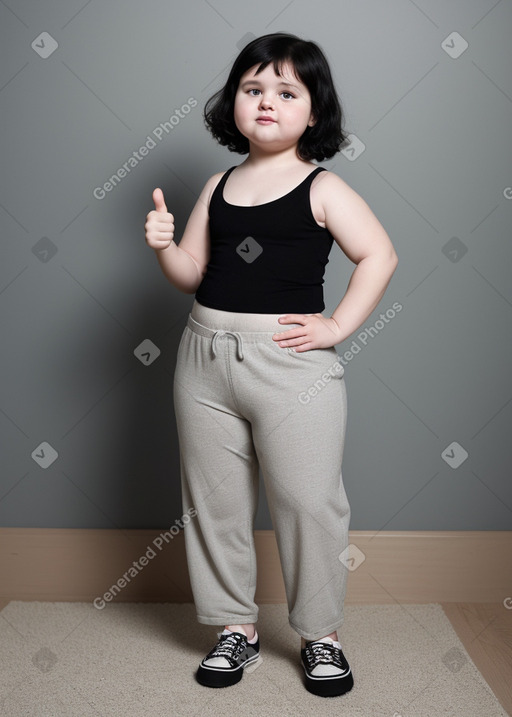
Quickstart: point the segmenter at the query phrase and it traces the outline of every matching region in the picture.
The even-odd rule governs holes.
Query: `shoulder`
[[[324,203],[331,203],[334,201],[339,201],[345,198],[352,198],[359,195],[351,188],[349,184],[338,175],[330,171],[326,170],[318,173],[313,180],[312,185],[318,198]]]
[[[318,224],[324,228],[328,227],[332,234],[332,220],[340,221],[340,216],[346,215],[349,209],[353,208],[355,204],[361,201],[361,197],[343,179],[333,172],[327,170],[318,172],[311,183],[310,194],[311,205],[313,214]]]
[[[322,217],[326,227],[340,247],[353,263],[358,263],[364,258],[373,254],[385,255],[386,259],[391,256],[395,260],[396,253],[385,230],[364,198],[351,188],[349,184],[333,172],[326,171],[318,173],[316,189],[317,194],[316,199],[318,215]]]
[[[314,178],[311,188],[311,198],[319,209],[321,214],[327,219],[331,216],[339,218],[355,211],[360,212],[362,211],[371,212],[364,198],[355,191],[348,183],[335,173],[330,171],[322,171]]]

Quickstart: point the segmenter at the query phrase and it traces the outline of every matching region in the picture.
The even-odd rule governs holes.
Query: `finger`
[[[155,188],[152,195],[155,206],[156,211],[161,212],[167,213],[168,211],[165,202],[163,193],[160,188]]]
[[[152,248],[157,249],[166,249],[170,246],[171,242],[171,240],[154,240],[150,245]]]
[[[275,333],[272,338],[277,342],[286,342],[296,338],[300,339],[306,336],[301,326],[300,328],[291,329],[287,331],[279,332]]]
[[[170,214],[160,216],[154,221],[154,225],[158,229],[166,230],[170,230],[170,225],[174,226],[174,217]]]
[[[286,314],[279,317],[278,320],[281,323],[294,323],[305,324],[305,314]]]

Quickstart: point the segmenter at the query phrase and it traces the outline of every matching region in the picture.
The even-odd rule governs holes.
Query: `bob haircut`
[[[287,62],[291,64],[298,79],[307,87],[311,97],[312,111],[316,121],[313,127],[308,126],[298,141],[297,151],[300,159],[321,161],[333,157],[347,138],[342,127],[344,119],[343,111],[335,89],[328,63],[321,49],[313,42],[303,40],[294,35],[279,32],[266,35],[255,39],[245,46],[236,59],[224,87],[215,93],[206,103],[203,114],[203,118],[206,126],[216,140],[231,151],[243,154],[249,153],[249,141],[238,129],[234,120],[234,105],[240,79],[245,72],[259,63],[258,74],[271,62],[277,75],[281,76],[282,65]]]

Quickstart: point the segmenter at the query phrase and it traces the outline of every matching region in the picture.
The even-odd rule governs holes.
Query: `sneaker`
[[[201,684],[210,687],[225,687],[238,683],[242,678],[244,668],[258,660],[259,656],[259,636],[255,633],[256,642],[249,643],[247,636],[242,633],[225,629],[222,633],[217,633],[219,640],[215,646],[201,662],[196,674],[197,681]]]
[[[349,665],[342,651],[340,643],[329,638],[315,641],[307,642],[305,647],[301,649],[301,661],[305,671],[305,686],[308,691],[316,695],[326,697],[341,695],[352,689],[353,685],[353,676]]]

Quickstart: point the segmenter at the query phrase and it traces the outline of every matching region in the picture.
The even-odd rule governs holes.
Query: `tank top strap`
[[[322,171],[326,171],[324,167],[318,167],[312,171],[287,197],[288,202],[297,202],[304,207],[310,207],[310,195],[311,185],[316,176]]]
[[[309,193],[310,188],[311,184],[314,179],[319,173],[323,171],[327,171],[325,167],[318,167],[308,175],[300,186],[300,187],[305,189]]]
[[[234,165],[226,171],[221,179],[217,184],[213,193],[211,197],[210,203],[215,200],[215,201],[219,200],[222,196],[223,189],[226,182],[229,176],[232,172],[238,165]]]

